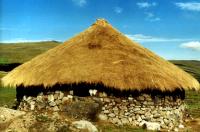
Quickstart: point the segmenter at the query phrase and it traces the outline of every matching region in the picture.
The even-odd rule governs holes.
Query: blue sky
[[[70,38],[89,27],[98,18],[105,18],[115,27],[130,38],[140,43],[145,47],[153,51],[159,55],[167,59],[187,59],[200,60],[200,0],[190,1],[192,0],[0,0],[0,42],[14,42],[29,41],[52,40],[64,41]]]

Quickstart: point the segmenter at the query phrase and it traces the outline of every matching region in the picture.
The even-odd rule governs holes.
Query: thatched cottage
[[[35,95],[37,98],[34,104],[37,104],[37,99],[41,99],[42,94],[38,98],[38,93],[47,93],[50,91],[56,91],[52,97],[48,96],[48,101],[53,102],[50,106],[59,109],[60,104],[59,99],[62,100],[65,96],[72,101],[77,96],[87,97],[91,98],[100,99],[103,105],[101,109],[100,116],[102,118],[116,124],[125,124],[140,125],[142,121],[159,122],[163,128],[167,128],[175,126],[182,121],[184,109],[184,102],[185,90],[193,89],[198,90],[199,88],[199,82],[190,75],[164,59],[137,43],[131,40],[111,26],[108,22],[103,19],[98,19],[94,24],[83,32],[68,40],[62,44],[38,56],[14,69],[1,80],[4,86],[13,86],[17,88],[17,96],[18,100],[26,100],[27,98],[23,99],[24,95],[29,96]],[[59,91],[69,91],[63,95]],[[35,107],[31,107],[32,111]]]

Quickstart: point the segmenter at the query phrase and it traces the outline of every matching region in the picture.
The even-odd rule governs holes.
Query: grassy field
[[[4,64],[15,63],[23,63],[29,60],[37,55],[46,51],[62,43],[54,41],[50,41],[48,42],[27,43],[13,44],[4,44],[0,43],[0,65]],[[191,115],[196,118],[200,118],[200,92],[192,91],[186,91],[186,100],[185,100],[188,107],[188,110]],[[188,60],[171,60],[172,64],[173,63],[184,70],[192,75],[197,79],[198,79],[200,83],[200,61]],[[14,103],[15,95],[16,93],[14,88],[2,88],[0,83],[0,106],[7,105],[10,107]],[[132,131],[134,130],[128,127],[126,128],[117,128],[113,126],[107,125],[103,124],[105,125],[101,125],[101,129],[104,130],[109,130],[113,132],[117,132],[120,130]],[[1,71],[0,72],[0,78],[1,78],[7,74],[7,72]],[[141,131],[141,129],[133,129],[136,131]]]
[[[0,64],[11,63],[22,63],[29,60],[37,55],[42,53],[60,44],[61,44],[61,42],[53,41],[47,41],[45,42],[31,42],[12,44],[6,43],[0,43]]]

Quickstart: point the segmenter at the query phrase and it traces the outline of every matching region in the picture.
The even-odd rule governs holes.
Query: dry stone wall
[[[33,97],[29,96],[29,97],[24,96],[18,108],[23,111],[38,110],[62,111],[64,106],[67,106],[70,102],[83,101],[92,101],[100,103],[101,109],[100,113],[98,113],[98,119],[105,120],[117,125],[125,125],[123,124],[138,126],[142,126],[144,122],[152,122],[159,123],[162,129],[173,129],[183,123],[183,116],[185,108],[184,101],[179,98],[175,99],[169,96],[161,97],[152,97],[147,94],[143,94],[139,96],[135,97],[120,97],[120,98],[112,96],[108,96],[104,93],[100,93],[96,95],[86,97],[82,97],[74,96],[73,91],[67,92],[69,93],[64,93],[60,91],[57,91],[46,94],[40,93],[37,97]]]

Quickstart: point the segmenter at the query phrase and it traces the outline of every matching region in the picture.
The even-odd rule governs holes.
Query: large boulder
[[[2,130],[6,128],[12,121],[18,117],[25,115],[25,112],[11,109],[8,108],[0,107],[0,130]]]
[[[142,120],[141,125],[148,130],[156,131],[160,131],[161,127],[159,123],[155,122],[151,122],[143,121]]]
[[[98,129],[90,122],[85,120],[82,120],[78,121],[72,122],[72,125],[79,129],[89,130],[87,131],[89,132],[98,132]]]

